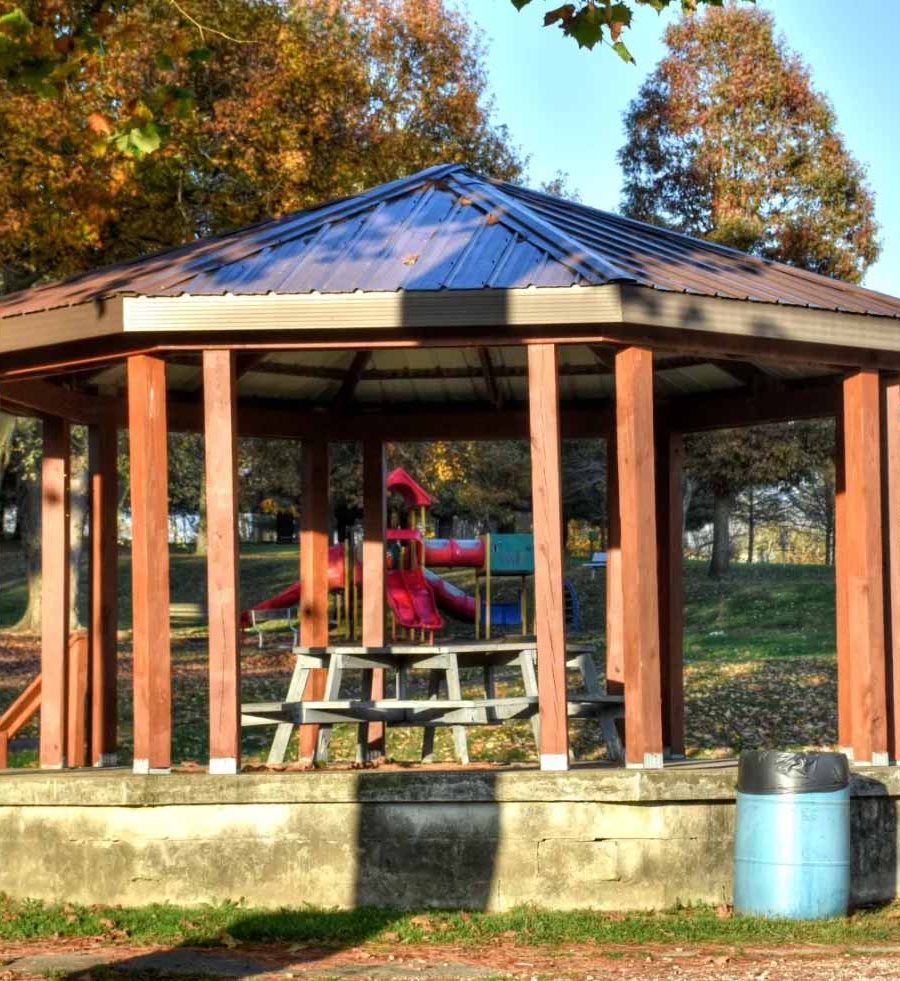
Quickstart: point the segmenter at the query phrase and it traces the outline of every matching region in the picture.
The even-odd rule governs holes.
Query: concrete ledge
[[[736,768],[732,765],[676,765],[652,772],[600,767],[553,773],[528,770],[315,771],[273,774],[133,776],[128,769],[64,773],[10,772],[0,775],[0,891],[20,897],[131,905],[157,901],[190,904],[240,899],[261,907],[307,904],[346,908],[361,904],[505,909],[525,904],[549,908],[648,909],[683,903],[718,903],[730,899]],[[900,772],[895,768],[863,768],[854,775],[854,896],[859,903],[893,898],[897,882],[897,808],[900,797]]]

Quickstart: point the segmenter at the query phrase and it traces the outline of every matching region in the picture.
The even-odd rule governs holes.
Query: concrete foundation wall
[[[532,772],[318,772],[283,774],[133,776],[123,771],[63,774],[22,773],[0,775],[0,891],[19,897],[132,905],[164,900],[184,904],[242,899],[257,907],[310,904],[332,907],[362,905],[464,907],[500,910],[526,904],[547,908],[649,909],[730,900],[731,890],[735,768],[678,768],[661,771],[589,770],[557,775]],[[894,768],[871,768],[854,776],[854,897],[858,903],[893,899],[897,885],[896,832],[900,780]]]

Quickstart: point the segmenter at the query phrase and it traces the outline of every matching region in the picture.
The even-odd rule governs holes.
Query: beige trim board
[[[451,291],[250,296],[246,295],[155,297],[126,297],[124,301],[124,332],[152,332],[259,331],[343,329],[427,329],[431,327],[489,327],[554,325],[565,322],[583,324],[620,323],[623,317],[617,286],[530,288],[518,290],[487,289]]]

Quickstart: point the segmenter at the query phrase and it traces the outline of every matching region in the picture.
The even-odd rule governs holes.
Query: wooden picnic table
[[[242,726],[277,726],[268,759],[269,763],[282,763],[295,727],[312,722],[321,726],[314,759],[327,761],[331,727],[338,723],[358,723],[357,761],[365,761],[368,723],[382,722],[389,726],[420,726],[424,728],[422,758],[426,762],[433,757],[434,733],[437,726],[451,726],[458,761],[469,763],[466,725],[496,725],[514,719],[530,719],[536,742],[539,738],[538,695],[535,640],[531,638],[435,644],[392,644],[379,647],[348,644],[294,648],[295,664],[284,701],[242,704]],[[624,716],[623,696],[611,696],[602,692],[589,643],[567,645],[567,667],[579,670],[584,691],[568,695],[568,717],[598,720],[611,758],[622,760],[624,753],[615,720]],[[515,666],[521,675],[524,696],[496,697],[496,675],[499,668]],[[395,697],[371,699],[373,671],[382,669],[395,673]],[[485,697],[463,699],[460,670],[480,668]],[[323,700],[301,700],[310,672],[317,669],[328,671]],[[362,698],[356,699],[339,698],[344,671],[362,672]],[[428,671],[428,698],[410,698],[410,675],[416,671]],[[447,695],[442,697],[442,681]]]

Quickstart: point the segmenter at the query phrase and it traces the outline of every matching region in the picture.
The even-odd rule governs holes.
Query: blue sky
[[[623,141],[622,114],[643,80],[663,53],[662,35],[665,24],[676,15],[673,11],[659,17],[650,9],[640,9],[626,40],[638,66],[625,65],[611,50],[583,51],[556,30],[541,27],[544,4],[539,0],[518,14],[508,0],[460,0],[461,8],[482,31],[487,47],[487,70],[496,105],[496,120],[508,124],[514,142],[530,157],[529,182],[536,187],[563,169],[585,203],[609,210],[618,210],[621,178],[615,155]],[[848,22],[839,26],[833,7],[820,0],[780,0],[759,0],[759,5],[775,13],[777,25],[811,69],[815,86],[830,99],[850,150],[867,168],[881,228],[882,256],[868,272],[864,285],[892,294],[900,294],[900,112],[896,96],[900,88],[900,3],[877,0],[858,0],[844,7]]]

